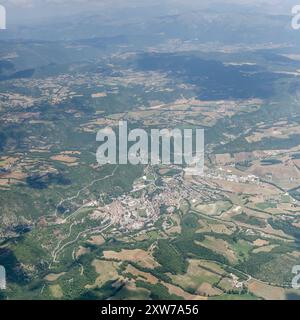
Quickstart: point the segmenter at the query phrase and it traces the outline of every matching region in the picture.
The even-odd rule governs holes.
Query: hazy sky
[[[164,7],[165,11],[162,10],[162,14],[166,14],[166,9],[170,8],[170,12],[178,10],[191,10],[204,8],[208,6],[212,9],[219,8],[223,5],[245,5],[245,9],[251,7],[262,12],[269,13],[273,13],[290,14],[292,6],[300,4],[300,0],[0,0],[0,4],[6,6],[8,22],[21,24],[46,18],[52,18],[57,16],[77,14],[83,12],[103,13],[107,10],[116,10],[123,7],[132,8],[152,6],[160,6]],[[156,10],[159,16],[160,10]]]
[[[121,4],[123,5],[135,3],[136,4],[146,3],[150,4],[154,0],[1,0],[0,3],[4,5],[18,7],[31,7],[46,6],[50,4],[69,6],[69,5],[78,4],[101,5],[105,4],[108,5]],[[220,2],[225,4],[226,3],[231,3],[259,5],[271,5],[274,7],[288,7],[294,4],[299,4],[299,1],[295,0],[169,0],[168,3],[185,3],[197,5],[208,3]],[[167,0],[160,0],[160,2],[164,2]]]

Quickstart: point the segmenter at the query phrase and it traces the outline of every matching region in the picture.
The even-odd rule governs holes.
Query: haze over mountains
[[[7,9],[8,31],[0,34],[0,39],[10,38],[23,39],[56,40],[69,40],[98,37],[107,37],[121,35],[151,36],[155,35],[180,37],[186,39],[198,38],[203,41],[245,42],[264,41],[286,41],[290,39],[297,42],[300,37],[290,28],[291,10],[296,1],[273,1],[267,0],[245,1],[241,0],[219,1],[180,1],[176,0],[150,1],[138,1],[134,0],[126,1],[117,0],[111,1],[98,1],[88,0],[68,1],[50,0],[46,1],[30,0],[5,0],[1,2]]]

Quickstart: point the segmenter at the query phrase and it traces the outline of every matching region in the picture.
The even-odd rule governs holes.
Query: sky
[[[0,0],[0,4],[6,7],[8,24],[10,22],[14,24],[27,24],[31,22],[39,22],[44,19],[50,19],[61,16],[66,16],[75,15],[84,12],[92,12],[94,13],[101,12],[108,9],[119,8],[123,6],[128,7],[142,6],[143,1],[146,5],[152,1],[140,0],[63,0]]]
[[[32,22],[39,22],[45,19],[52,19],[56,17],[68,15],[75,15],[84,12],[103,12],[125,8],[132,8],[152,6],[162,6],[170,9],[170,12],[177,10],[192,10],[210,7],[210,9],[219,8],[223,5],[230,5],[234,6],[239,5],[244,5],[246,11],[250,6],[262,12],[271,13],[290,14],[293,6],[300,3],[300,0],[0,0],[0,4],[6,6],[8,23],[19,24],[29,24]],[[160,14],[159,9],[157,13]]]
[[[52,4],[60,6],[69,6],[75,4],[80,4],[107,5],[111,4],[113,5],[117,3],[124,5],[132,3],[149,3],[154,1],[148,0],[0,0],[1,4],[13,7],[31,7],[46,6]],[[299,1],[295,0],[217,0],[219,1],[211,0],[171,0],[170,3],[187,3],[197,5],[205,3],[212,3],[217,2],[230,3],[254,5],[271,5],[274,7],[281,7],[289,6],[295,4],[299,4]]]

